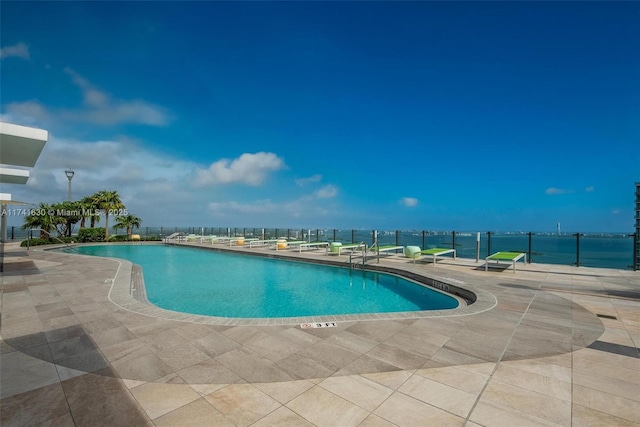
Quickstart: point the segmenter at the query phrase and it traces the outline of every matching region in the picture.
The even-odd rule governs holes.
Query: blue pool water
[[[450,309],[458,307],[458,301],[450,296],[399,277],[382,273],[355,271],[349,269],[251,256],[161,245],[105,245],[101,246],[81,246],[76,249],[83,254],[127,259],[143,268],[147,297],[150,302],[164,309],[202,315],[247,318],[268,318],[371,313]]]

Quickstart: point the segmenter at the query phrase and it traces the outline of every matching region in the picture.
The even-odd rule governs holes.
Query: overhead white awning
[[[20,169],[9,168],[5,167],[0,167],[0,183],[7,184],[26,184],[30,175],[29,171]]]
[[[0,163],[7,165],[34,167],[37,160],[48,139],[48,132],[45,130],[17,125],[8,123],[0,122]]]

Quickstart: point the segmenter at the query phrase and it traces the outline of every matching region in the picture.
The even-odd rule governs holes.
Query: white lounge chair
[[[436,264],[437,257],[448,254],[452,254],[453,259],[457,258],[456,257],[456,253],[455,249],[445,248],[430,248],[432,249],[428,249],[420,251],[420,254],[425,255],[432,256],[434,267]],[[414,257],[414,261],[415,263],[415,259]]]

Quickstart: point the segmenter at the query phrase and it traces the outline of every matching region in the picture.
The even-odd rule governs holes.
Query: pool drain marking
[[[300,324],[301,329],[318,328],[333,327],[337,327],[337,323],[335,322],[320,322],[318,323],[304,323]]]

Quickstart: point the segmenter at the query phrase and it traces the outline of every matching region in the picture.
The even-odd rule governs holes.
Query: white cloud
[[[402,204],[407,207],[414,207],[418,205],[418,199],[410,197],[405,197],[400,200],[401,204]]]
[[[298,186],[304,186],[308,184],[321,182],[320,181],[322,180],[322,175],[318,174],[316,174],[309,177],[296,179],[295,182]]]
[[[273,212],[280,208],[278,204],[276,204],[269,200],[262,200],[249,203],[242,203],[234,201],[226,202],[212,202],[207,205],[212,214],[219,216],[233,216],[236,214],[261,214]]]
[[[18,123],[26,125],[39,125],[36,127],[41,127],[54,121],[54,119],[44,106],[37,102],[32,101],[10,103],[5,106],[6,114],[2,115],[1,119],[6,122],[13,123]]]
[[[573,190],[563,189],[554,187],[550,187],[545,190],[545,194],[550,195],[557,195],[568,194],[573,192]]]
[[[15,57],[27,60],[30,59],[30,54],[28,45],[24,43],[19,43],[12,46],[8,46],[0,49],[0,59],[3,59],[11,57]]]
[[[317,198],[323,199],[328,198],[332,198],[336,196],[338,192],[338,189],[333,185],[329,184],[324,186],[318,190],[314,192],[314,196]]]
[[[195,164],[141,148],[132,141],[79,141],[62,139],[51,136],[32,172],[27,185],[13,186],[7,190],[14,194],[15,199],[34,203],[66,200],[67,196],[68,181],[64,173],[65,169],[72,168],[75,172],[72,182],[72,195],[76,200],[104,189],[112,189],[118,191],[125,204],[133,213],[154,225],[162,225],[161,221],[173,222],[176,217],[173,213],[183,205],[195,210],[193,202],[199,198],[197,194],[188,193],[183,190],[189,186]],[[193,215],[193,211],[185,212],[185,217],[189,214]]]
[[[88,81],[72,70],[64,69],[71,78],[73,83],[82,90],[83,98],[83,107],[55,109],[49,108],[36,101],[16,102],[7,104],[5,108],[6,112],[2,119],[15,123],[30,124],[38,123],[39,127],[48,127],[68,123],[84,122],[102,126],[110,126],[125,123],[140,124],[152,126],[166,126],[171,122],[171,118],[164,108],[142,100],[124,100],[114,99],[106,93],[97,89]]]
[[[615,209],[610,212],[614,215],[619,215],[621,211],[619,209]]]
[[[208,209],[211,214],[218,219],[227,218],[240,222],[245,221],[249,223],[256,223],[256,218],[261,218],[262,221],[269,222],[273,224],[290,221],[294,219],[305,219],[325,217],[335,212],[335,208],[325,202],[319,203],[317,201],[326,197],[323,193],[317,192],[312,195],[307,195],[294,199],[280,201],[276,202],[270,199],[266,199],[249,202],[228,201],[224,202],[212,202],[208,204]]]
[[[595,191],[595,188],[593,186],[589,186],[585,188],[585,192],[591,192]]]
[[[284,161],[274,153],[262,152],[256,153],[245,153],[233,160],[225,159],[220,160],[213,163],[206,169],[199,168],[196,172],[195,184],[198,186],[204,186],[220,184],[241,183],[253,186],[259,186],[265,181],[269,173],[275,171],[279,170],[285,167]]]
[[[163,108],[141,100],[112,100],[110,96],[94,87],[90,82],[71,69],[67,68],[64,70],[71,78],[74,84],[82,90],[84,103],[88,110],[78,112],[75,115],[84,120],[93,123],[101,125],[112,125],[120,123],[134,123],[155,126],[165,126],[170,122],[170,118]]]

